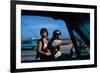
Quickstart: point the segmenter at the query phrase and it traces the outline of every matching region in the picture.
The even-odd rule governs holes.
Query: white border
[[[49,67],[66,66],[80,65],[83,65],[94,64],[94,9],[90,9],[78,8],[62,7],[45,6],[35,5],[16,5],[16,69],[32,68]],[[90,13],[90,43],[91,41],[90,45],[90,49],[91,47],[90,52],[90,60],[83,60],[75,61],[77,60],[73,61],[75,60],[71,61],[62,61],[58,62],[60,61],[56,62],[58,61],[54,62],[40,62],[26,63],[21,63],[21,11],[22,9],[27,10],[35,10],[48,11],[52,11],[67,12],[77,12],[81,13],[79,12],[86,13]]]

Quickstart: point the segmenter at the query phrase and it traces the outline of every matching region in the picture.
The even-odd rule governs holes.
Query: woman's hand
[[[49,52],[45,53],[48,57],[49,56],[51,55],[51,52],[47,51]]]

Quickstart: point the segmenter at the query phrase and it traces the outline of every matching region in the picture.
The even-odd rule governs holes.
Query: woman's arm
[[[42,51],[42,43],[43,42],[39,41],[38,48],[38,52],[45,55],[45,52]]]
[[[44,55],[50,56],[51,54],[49,49],[47,53],[46,53],[41,50],[42,48],[42,43],[43,42],[39,41],[38,48],[38,52]]]

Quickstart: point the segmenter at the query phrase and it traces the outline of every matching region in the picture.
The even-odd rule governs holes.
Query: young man
[[[60,36],[61,38],[61,32],[59,30],[55,30],[53,33],[53,37],[51,38],[50,47],[52,50],[52,52],[51,50],[53,57],[54,55],[55,60],[61,57],[62,55],[61,51],[60,50],[60,46],[63,45],[67,45],[72,43],[71,40],[61,40]]]

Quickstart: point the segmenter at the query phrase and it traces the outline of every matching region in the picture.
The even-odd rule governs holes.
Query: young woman
[[[47,36],[48,36],[48,32],[46,28],[42,28],[40,31],[41,37],[38,42],[38,55],[40,58],[40,60],[45,61],[51,60],[52,58],[51,51],[49,46],[49,42]]]

